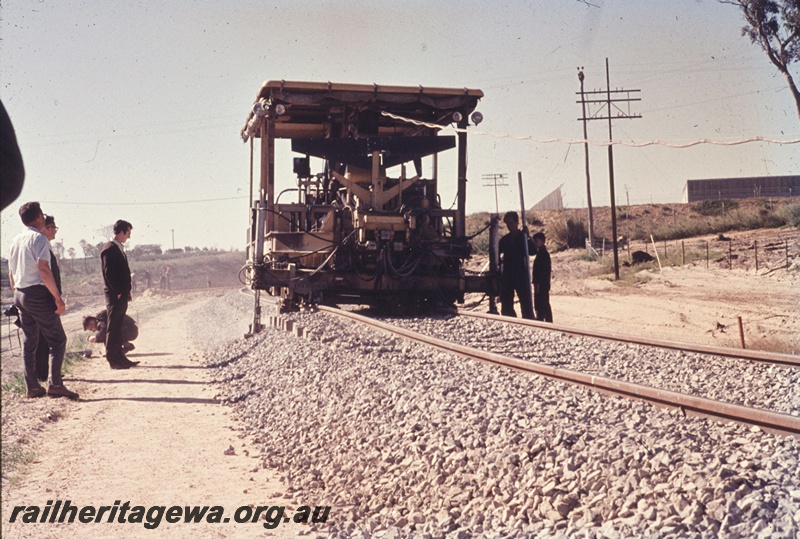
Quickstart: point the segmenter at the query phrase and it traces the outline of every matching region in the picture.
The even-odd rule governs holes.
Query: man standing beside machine
[[[534,320],[534,311],[530,292],[529,277],[529,255],[534,249],[533,243],[527,235],[527,226],[520,230],[519,225],[519,215],[512,211],[506,213],[503,220],[509,232],[499,240],[499,253],[501,257],[502,272],[501,276],[501,315],[515,317],[514,298],[515,291],[519,298],[522,318]]]
[[[549,299],[551,276],[551,258],[545,244],[546,239],[544,233],[540,232],[533,235],[533,239],[536,249],[536,254],[533,265],[533,274],[532,281],[534,289],[534,303],[537,320],[547,322],[553,322],[552,312]]]

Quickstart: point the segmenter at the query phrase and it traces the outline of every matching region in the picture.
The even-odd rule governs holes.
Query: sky
[[[249,221],[249,147],[238,136],[261,84],[267,80],[298,80],[478,88],[486,94],[477,107],[485,119],[469,138],[467,212],[496,211],[494,191],[481,180],[484,174],[507,173],[509,186],[498,188],[499,212],[520,208],[517,174],[522,172],[526,207],[561,186],[567,207],[586,207],[586,184],[583,143],[539,142],[548,138],[582,140],[577,67],[584,67],[586,90],[606,89],[605,59],[609,61],[611,88],[640,89],[630,111],[643,117],[613,121],[614,139],[625,142],[663,141],[676,144],[702,139],[729,141],[758,136],[785,141],[800,138],[800,120],[786,82],[759,48],[741,36],[742,18],[737,8],[711,0],[565,0],[459,1],[423,0],[196,0],[144,1],[4,0],[0,6],[0,97],[15,127],[26,168],[25,186],[20,197],[0,215],[2,254],[22,227],[16,210],[23,201],[38,200],[59,226],[58,240],[81,256],[80,239],[94,244],[107,239],[103,230],[119,218],[135,226],[128,245],[151,244],[173,247],[244,249]],[[682,202],[686,179],[797,174],[800,169],[800,145],[757,143],[730,146],[700,145],[688,148],[614,146],[614,168],[617,204]],[[592,145],[589,152],[593,206],[609,206],[607,149]],[[448,208],[455,194],[455,149],[441,159],[440,181],[443,205]],[[277,190],[294,186],[291,151],[278,146]],[[588,139],[608,140],[608,122],[590,121]]]

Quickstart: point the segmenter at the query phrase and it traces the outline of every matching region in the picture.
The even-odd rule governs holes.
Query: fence
[[[800,258],[800,234],[795,234],[756,239],[748,238],[728,238],[721,234],[714,240],[678,240],[660,241],[656,240],[620,241],[618,245],[620,262],[627,265],[651,261],[649,257],[660,266],[704,265],[707,269],[713,266],[728,269],[739,269],[764,275],[781,270],[790,270],[794,260]],[[594,242],[590,246],[587,240],[587,250],[601,257],[613,254],[610,242]],[[642,251],[647,256],[635,254]]]

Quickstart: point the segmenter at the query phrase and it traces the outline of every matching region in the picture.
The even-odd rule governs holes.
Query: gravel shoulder
[[[667,538],[690,537],[795,537],[800,523],[800,448],[796,439],[766,435],[759,429],[711,422],[626,399],[613,398],[567,384],[473,362],[317,312],[290,315],[312,338],[302,339],[273,328],[266,329],[257,346],[241,346],[225,351],[230,360],[218,363],[216,379],[225,384],[220,393],[236,410],[247,430],[261,435],[263,462],[286,475],[288,490],[295,499],[321,499],[334,507],[327,531],[334,537],[428,537],[433,538],[506,537]]]

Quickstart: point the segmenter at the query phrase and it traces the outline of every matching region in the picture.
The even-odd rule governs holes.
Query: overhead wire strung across
[[[586,139],[571,139],[560,137],[539,137],[531,135],[515,135],[452,127],[448,125],[442,125],[410,119],[387,112],[382,110],[382,115],[398,120],[433,129],[450,129],[456,132],[467,133],[474,135],[478,135],[517,140],[527,140],[542,143],[584,144],[585,143],[596,146],[605,146],[616,145],[632,147],[661,146],[672,148],[687,148],[703,144],[726,146],[731,146],[757,142],[783,145],[800,143],[800,138],[784,140],[773,139],[760,136],[751,137],[727,141],[703,138],[681,143],[658,140],[639,142],[613,140],[609,141],[602,141]]]

